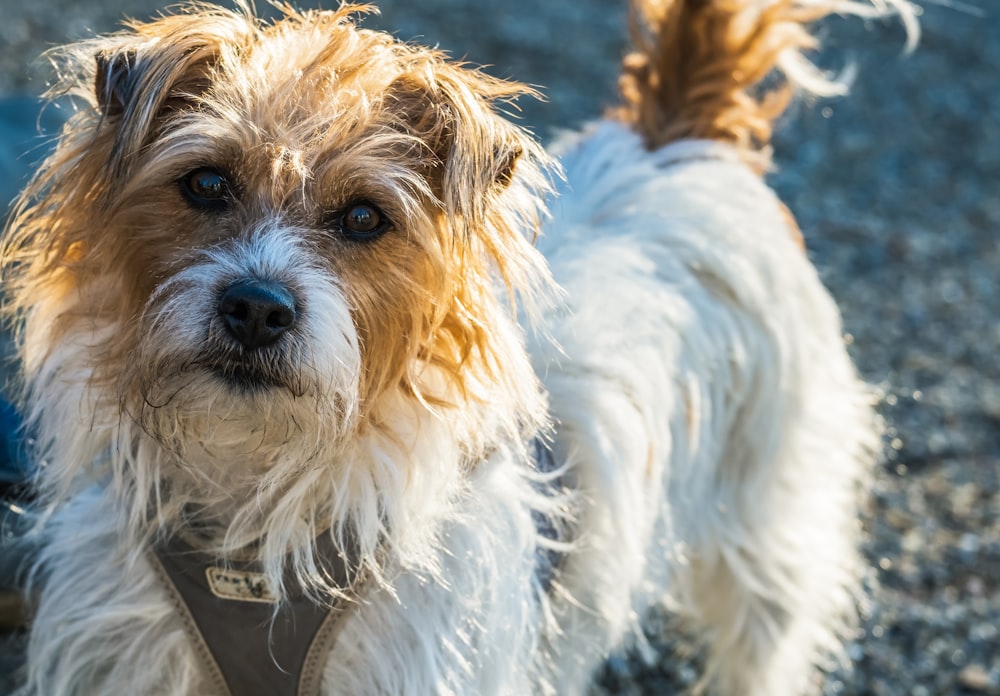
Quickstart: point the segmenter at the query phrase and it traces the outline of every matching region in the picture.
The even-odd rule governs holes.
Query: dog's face
[[[507,366],[512,339],[505,292],[531,292],[546,274],[527,237],[537,224],[542,156],[530,139],[495,113],[493,105],[518,95],[520,88],[446,62],[438,55],[353,26],[350,7],[333,13],[289,14],[282,22],[265,28],[244,15],[213,11],[167,17],[73,49],[81,68],[70,84],[87,98],[11,220],[6,262],[15,308],[28,316],[25,349],[30,373],[67,371],[60,363],[86,363],[87,385],[168,449],[183,451],[195,445],[210,457],[277,450],[299,437],[328,448],[366,429],[391,421],[401,404],[436,410],[521,398],[536,388]]]

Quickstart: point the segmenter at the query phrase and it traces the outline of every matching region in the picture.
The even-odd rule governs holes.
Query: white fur
[[[565,353],[540,344],[533,351],[557,420],[558,450],[572,455],[585,506],[580,518],[580,547],[568,560],[564,579],[571,597],[556,609],[568,639],[561,650],[560,671],[585,679],[594,660],[612,649],[651,604],[665,601],[707,631],[713,654],[712,668],[724,693],[799,694],[815,659],[835,645],[835,634],[851,606],[851,588],[857,571],[855,497],[876,442],[868,392],[856,377],[842,343],[838,312],[784,222],[775,196],[719,144],[687,142],[646,155],[637,137],[615,124],[603,124],[563,155],[568,184],[554,206],[552,231],[541,241],[554,273],[570,299],[546,324]]]

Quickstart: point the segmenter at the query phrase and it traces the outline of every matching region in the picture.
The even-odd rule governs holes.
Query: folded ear
[[[434,159],[428,179],[451,220],[464,220],[468,226],[482,226],[504,192],[515,180],[515,170],[522,161],[525,178],[531,185],[545,186],[539,177],[543,155],[530,136],[497,113],[497,107],[531,91],[521,85],[493,78],[483,73],[453,64],[436,64],[431,68],[407,73],[397,78],[388,91],[388,108],[394,111],[400,128],[419,139]]]
[[[136,82],[139,72],[136,68],[137,52],[132,48],[125,48],[116,53],[106,51],[95,54],[96,68],[94,90],[99,110],[107,117],[112,118],[120,117],[126,111],[126,106],[132,102],[137,88]]]
[[[130,158],[152,140],[172,113],[196,107],[197,99],[211,87],[224,44],[238,46],[248,38],[253,26],[244,18],[237,15],[220,13],[216,15],[180,15],[163,18],[155,23],[134,25],[135,33],[112,36],[97,48],[94,58],[96,66],[93,82],[94,96],[101,115],[101,128],[113,130],[113,143],[110,153],[111,164],[116,170],[126,167]]]

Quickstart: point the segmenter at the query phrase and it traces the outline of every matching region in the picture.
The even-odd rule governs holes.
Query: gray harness
[[[336,639],[348,602],[340,601],[330,606],[320,605],[300,590],[288,592],[283,602],[272,596],[258,563],[233,561],[223,564],[214,556],[197,550],[175,535],[151,553],[153,567],[170,596],[209,678],[213,696],[313,696],[319,695],[323,667]],[[318,555],[325,560],[324,568],[335,586],[345,587],[349,578],[344,560],[323,537],[317,544]]]
[[[281,601],[271,593],[258,562],[220,561],[216,556],[197,550],[176,535],[152,549],[151,563],[183,622],[211,684],[213,696],[319,696],[323,666],[334,645],[348,602],[340,601],[328,606],[318,604],[302,591],[292,591]],[[346,587],[349,579],[345,559],[333,546],[330,535],[320,535],[315,549],[333,586]],[[536,577],[544,592],[549,591],[561,560],[560,553],[540,548],[536,556]],[[557,468],[550,449],[538,438],[530,445],[536,472],[550,474]],[[555,521],[536,511],[533,518],[540,537],[556,541],[561,534]],[[561,480],[547,484],[561,487]]]

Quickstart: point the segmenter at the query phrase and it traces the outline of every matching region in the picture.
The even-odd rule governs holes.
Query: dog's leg
[[[808,693],[817,676],[815,668],[837,653],[847,617],[852,615],[860,568],[856,549],[858,541],[856,496],[865,477],[874,430],[860,391],[847,380],[840,384],[812,384],[783,405],[779,382],[755,389],[757,402],[744,407],[759,410],[752,421],[738,419],[729,437],[730,448],[714,476],[717,489],[692,534],[689,610],[709,641],[708,667],[703,684],[712,693],[778,696]],[[843,364],[834,335],[824,360]],[[823,412],[823,402],[843,405],[837,414]],[[768,449],[766,442],[782,443]],[[853,411],[842,407],[854,403]]]
[[[768,280],[769,290],[755,297],[749,286],[733,280],[739,271],[735,266],[701,279],[709,287],[729,287],[708,303],[690,295],[715,344],[687,358],[694,370],[677,375],[682,398],[675,401],[666,495],[673,529],[682,552],[676,559],[669,595],[708,640],[708,663],[702,687],[712,693],[745,696],[787,696],[809,692],[817,667],[836,654],[854,604],[859,575],[857,501],[873,457],[877,431],[866,388],[857,378],[844,348],[837,310],[779,222],[782,214],[762,201],[757,212],[747,208],[740,217],[765,223],[747,236],[732,234],[726,243],[736,250],[732,258],[751,259],[763,240],[772,247],[755,262]],[[695,186],[693,166],[686,185]]]

